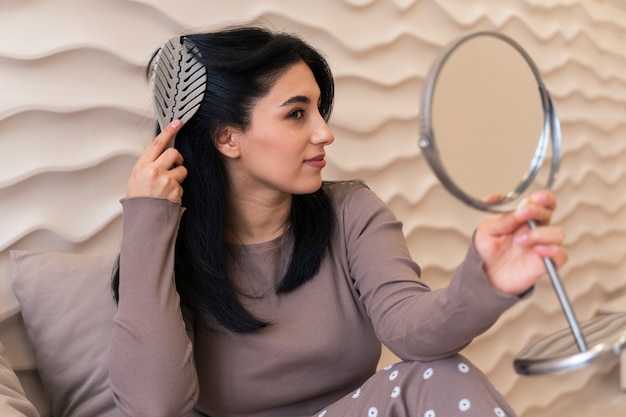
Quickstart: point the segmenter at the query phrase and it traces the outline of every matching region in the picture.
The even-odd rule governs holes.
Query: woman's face
[[[325,146],[334,142],[334,136],[318,109],[320,90],[312,72],[306,64],[302,62],[294,65],[285,71],[277,80],[266,96],[262,97],[253,107],[250,126],[246,130],[234,133],[232,137],[238,148],[237,157],[229,160],[232,184],[238,191],[251,192],[278,191],[282,193],[305,194],[315,192],[321,185],[321,172],[325,164]]]

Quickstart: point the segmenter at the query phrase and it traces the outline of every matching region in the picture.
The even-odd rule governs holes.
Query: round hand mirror
[[[454,196],[473,207],[489,211],[508,211],[518,197],[532,188],[552,186],[559,166],[561,146],[560,127],[548,92],[544,87],[537,69],[532,60],[519,45],[501,34],[489,32],[480,32],[471,34],[452,43],[440,56],[432,68],[425,87],[421,116],[421,133],[419,145],[437,177]],[[551,166],[541,182],[538,174],[548,153],[552,153]],[[489,159],[487,155],[499,155]]]
[[[426,80],[422,100],[419,147],[438,179],[451,194],[471,207],[488,212],[506,212],[519,203],[520,198],[540,188],[551,188],[555,180],[561,157],[561,134],[559,121],[549,94],[542,81],[537,67],[521,46],[507,36],[492,32],[476,32],[452,42],[435,61]],[[542,374],[576,369],[603,357],[617,357],[626,345],[626,314],[606,315],[579,325],[553,262],[546,257],[544,263],[570,328],[540,340],[522,351],[515,359],[514,366],[519,374]],[[531,221],[528,226],[535,227],[535,223]]]

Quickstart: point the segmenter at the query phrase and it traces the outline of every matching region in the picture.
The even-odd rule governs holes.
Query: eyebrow
[[[301,103],[308,104],[312,101],[308,97],[301,95],[297,95],[290,98],[281,104],[281,107],[287,106],[296,103]]]

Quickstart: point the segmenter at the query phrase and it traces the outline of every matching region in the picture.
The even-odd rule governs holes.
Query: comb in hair
[[[196,113],[202,102],[206,88],[207,77],[205,66],[197,59],[201,52],[194,46],[190,46],[183,36],[177,36],[166,41],[156,54],[152,65],[151,86],[153,106],[161,131],[174,120],[179,118],[184,124]],[[172,141],[168,146],[174,146]]]

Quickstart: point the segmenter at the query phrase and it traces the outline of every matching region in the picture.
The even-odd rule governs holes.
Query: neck
[[[246,196],[246,198],[239,198],[235,197],[230,200],[229,209],[229,219],[226,236],[227,240],[233,243],[246,244],[262,243],[273,240],[284,233],[289,226],[292,198],[291,194],[283,194],[277,198],[267,199],[261,199],[250,196]]]

